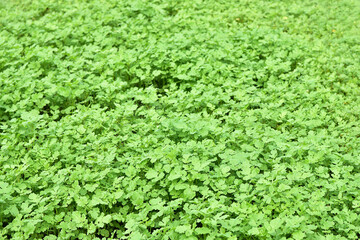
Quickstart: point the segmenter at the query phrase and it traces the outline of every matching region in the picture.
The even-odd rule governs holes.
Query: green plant
[[[336,2],[323,0],[319,1],[186,1],[50,0],[11,1],[0,2],[0,239],[296,239],[358,239],[360,230],[360,170],[359,135],[360,89],[359,2],[350,0]]]

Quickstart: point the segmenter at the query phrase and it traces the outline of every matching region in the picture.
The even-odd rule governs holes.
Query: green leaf
[[[159,176],[159,174],[156,170],[152,169],[150,169],[146,174],[146,176],[145,174],[146,178],[151,179],[153,179]]]
[[[249,230],[248,233],[248,234],[253,235],[259,235],[260,233],[259,229],[257,228],[253,228]]]
[[[11,205],[9,209],[8,209],[11,214],[15,217],[18,215],[19,215],[19,211],[17,207],[15,205]]]
[[[202,235],[211,233],[211,229],[204,227],[200,227],[202,228],[196,228],[195,231],[197,234],[201,234]]]
[[[180,225],[182,226],[177,226],[175,229],[176,232],[181,233],[185,233],[187,231],[191,230],[191,226],[189,225]]]
[[[305,238],[306,236],[303,232],[297,231],[298,232],[294,232],[292,235],[295,240],[300,240]]]

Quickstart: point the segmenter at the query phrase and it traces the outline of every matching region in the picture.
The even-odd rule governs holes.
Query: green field
[[[360,0],[282,0],[65,0],[0,0],[0,239],[26,240],[31,239],[44,240],[66,239],[197,240],[328,239],[360,239]]]

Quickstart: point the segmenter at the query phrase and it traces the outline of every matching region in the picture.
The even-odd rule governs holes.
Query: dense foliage
[[[137,0],[7,0],[0,3],[0,239],[193,239],[360,239],[360,2],[356,0],[331,1],[327,0],[282,1],[222,0],[218,1],[184,0],[159,1]]]

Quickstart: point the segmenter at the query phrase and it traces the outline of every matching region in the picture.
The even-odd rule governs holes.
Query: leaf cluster
[[[336,2],[327,0],[281,1],[216,1],[74,0],[15,0],[0,3],[0,239],[190,239],[360,239],[360,233],[360,127],[360,41],[359,3],[351,0]]]

